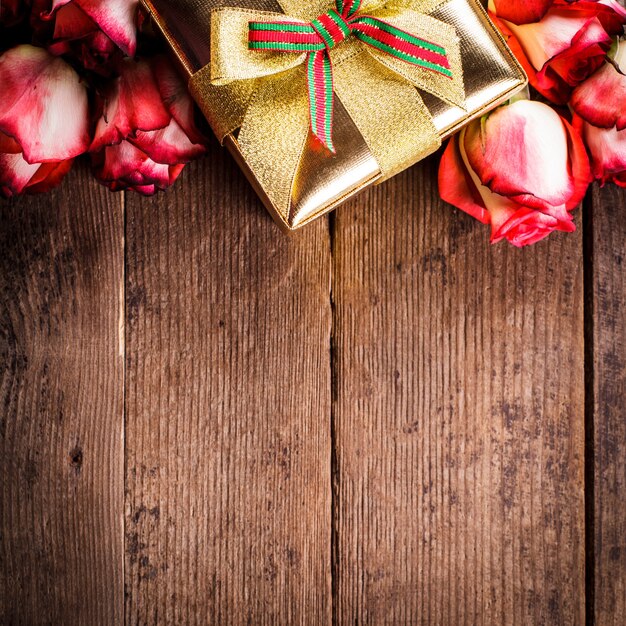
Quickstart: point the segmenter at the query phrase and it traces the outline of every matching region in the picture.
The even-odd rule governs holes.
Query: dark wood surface
[[[582,234],[553,238],[523,252],[506,245],[491,248],[484,228],[470,218],[454,212],[437,198],[435,160],[425,165],[400,175],[391,186],[374,189],[360,205],[339,212],[335,219],[334,273],[336,394],[334,412],[337,465],[337,618],[340,623],[402,624],[413,621],[437,624],[581,624],[584,617],[584,458],[583,281]]]
[[[0,207],[0,624],[70,624],[119,623],[123,620],[124,550],[124,421],[123,417],[124,299],[124,241],[122,197],[108,194],[84,171],[73,174],[63,188],[44,197],[22,199]]]
[[[592,519],[593,554],[592,589],[595,595],[594,607],[596,623],[619,626],[623,624],[626,614],[626,309],[626,200],[626,192],[613,187],[593,190],[593,214],[590,237],[593,258],[588,293],[589,318],[588,341],[590,347],[589,356],[589,450],[593,463],[589,469],[590,498],[593,502]]]
[[[626,613],[626,446],[624,360],[626,193],[611,187],[595,189],[577,215],[578,233],[559,235],[526,250],[489,245],[487,229],[439,201],[434,183],[437,162],[431,158],[289,238],[275,227],[228,156],[213,146],[209,157],[189,167],[173,190],[154,199],[103,191],[80,165],[55,194],[0,203],[0,472],[0,624],[519,624],[621,624]]]

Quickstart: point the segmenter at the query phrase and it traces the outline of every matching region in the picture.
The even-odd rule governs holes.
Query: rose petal
[[[539,242],[555,231],[572,232],[576,230],[575,226],[571,218],[564,220],[558,220],[551,216],[535,211],[526,207],[521,207],[511,215],[507,221],[503,223],[501,227],[492,231],[491,243],[496,243],[505,238],[513,245],[519,248]]]
[[[515,202],[547,212],[555,211],[555,207],[568,204],[574,196],[578,202],[579,189],[571,174],[569,147],[577,140],[570,136],[576,133],[555,111],[545,104],[525,100],[502,107],[488,117],[483,135],[480,124],[471,124],[466,133],[464,144],[470,166],[479,178],[480,183],[498,195],[510,197]],[[578,165],[584,151],[578,137],[576,157],[576,166],[584,175],[585,167]]]
[[[152,68],[147,61],[138,62],[127,60],[121,66],[121,74],[112,84],[105,98],[104,112],[97,124],[95,135],[90,150],[94,151],[104,146],[118,143],[140,130],[149,131],[167,127],[172,117],[163,104]]]
[[[155,162],[138,148],[125,140],[119,144],[105,147],[101,153],[93,155],[95,167],[94,173],[98,179],[114,190],[119,190],[129,188],[137,190],[144,194],[154,193],[159,190],[164,190],[174,183],[185,164],[180,164],[172,166]]]
[[[19,143],[12,137],[4,133],[0,132],[0,153],[7,153],[18,154],[22,153],[22,149]]]
[[[597,128],[579,118],[575,118],[575,122],[582,130],[583,136],[592,157],[592,168],[595,178],[603,183],[613,181],[621,185],[626,179],[626,130],[619,131],[615,128],[609,129]]]
[[[55,15],[53,36],[55,40],[64,39],[68,40],[73,39],[82,38],[98,30],[98,25],[83,11],[75,4],[70,2],[58,10]]]
[[[27,193],[45,193],[58,185],[70,170],[74,161],[70,159],[57,163],[46,163],[41,165],[35,175],[31,180],[26,190]]]
[[[138,131],[135,137],[128,140],[147,154],[155,162],[173,165],[181,163],[186,163],[204,154],[206,148],[201,144],[193,144],[187,135],[173,118],[166,128],[153,131]]]
[[[153,61],[154,72],[162,99],[172,116],[195,145],[205,143],[205,139],[198,130],[194,121],[195,115],[194,103],[190,96],[187,88],[172,63],[165,56],[158,56]]]
[[[101,30],[122,50],[129,56],[134,56],[136,49],[136,25],[138,0],[53,0],[51,9],[48,15],[53,16],[56,11],[72,2],[96,23]]]
[[[0,91],[0,131],[12,136],[21,144],[26,160],[31,163],[63,160],[77,156],[86,150],[89,144],[88,104],[86,87],[72,68],[61,59],[54,57],[44,50],[26,44],[10,50],[0,57],[0,83],[3,87]]]
[[[5,197],[9,197],[22,193],[31,179],[36,173],[40,166],[38,163],[31,164],[26,161],[21,153],[13,154],[0,153],[0,189]]]
[[[546,13],[553,3],[553,0],[493,0],[493,6],[494,12],[500,17],[517,25],[530,23],[539,21]]]
[[[580,117],[597,127],[606,128],[612,128],[616,126],[618,130],[623,130],[626,126],[626,40],[621,42],[616,62],[621,62],[620,68],[623,73],[618,72],[612,64],[606,63],[588,79],[574,90],[569,104]]]
[[[138,0],[75,0],[85,13],[90,16],[118,47],[130,56],[134,56],[136,49],[136,21]]]
[[[440,162],[438,178],[439,192],[442,199],[470,215],[485,224],[490,223],[490,218],[480,194],[463,162],[459,149],[459,143],[463,143],[465,130],[462,130],[460,134],[452,137],[448,144]]]

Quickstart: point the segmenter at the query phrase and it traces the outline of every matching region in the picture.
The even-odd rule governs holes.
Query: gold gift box
[[[286,231],[295,230],[337,207],[369,186],[384,181],[380,167],[355,124],[340,101],[335,99],[334,140],[337,150],[336,156],[320,148],[316,139],[310,136],[293,180],[289,210],[281,209],[271,201],[255,173],[243,157],[235,131],[226,136],[224,142],[278,224]],[[442,140],[453,134],[473,119],[481,116],[509,98],[526,85],[527,79],[523,71],[477,0],[449,0],[436,8],[430,15],[455,27],[460,40],[466,97],[464,108],[452,105],[426,92],[421,94]],[[257,10],[281,12],[280,5],[270,0],[141,0],[157,27],[166,39],[189,80],[201,70],[211,64],[211,12],[219,8],[236,6]],[[209,119],[208,104],[196,95],[196,101]]]

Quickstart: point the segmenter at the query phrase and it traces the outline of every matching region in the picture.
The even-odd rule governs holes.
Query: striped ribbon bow
[[[370,46],[397,59],[452,79],[453,73],[446,49],[434,42],[426,40],[394,26],[385,20],[359,12],[363,0],[335,0],[336,10],[331,10],[308,23],[297,21],[249,21],[248,49],[302,54],[307,52],[307,69],[311,131],[331,152],[335,153],[332,137],[334,102],[333,70],[330,52],[337,45],[351,36]]]

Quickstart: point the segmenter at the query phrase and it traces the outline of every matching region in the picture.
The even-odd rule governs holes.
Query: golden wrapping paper
[[[257,110],[242,125],[251,126],[259,137],[268,137],[266,149],[249,149],[246,129],[235,128],[240,112],[226,89],[215,89],[210,81],[212,11],[225,7],[237,7],[257,11],[281,12],[286,3],[269,0],[142,0],[158,28],[166,38],[190,83],[191,92],[219,137],[229,149],[276,221],[284,230],[294,230],[335,208],[370,185],[381,182],[437,148],[439,142],[508,98],[526,85],[526,76],[477,0],[416,0],[412,5],[423,5],[432,17],[455,27],[460,43],[465,99],[463,106],[415,88],[409,83],[398,85],[398,81],[380,80],[390,90],[389,101],[394,101],[391,90],[412,90],[430,119],[419,113],[396,114],[393,107],[387,107],[380,132],[374,132],[367,122],[368,109],[376,104],[365,101],[359,108],[341,94],[335,101],[334,140],[338,154],[331,154],[310,134],[303,139],[304,146],[297,145],[298,140],[282,142],[281,149],[297,161],[294,171],[285,168],[284,159],[272,160],[272,141],[277,140],[273,124],[282,117],[303,117],[300,108],[284,102],[282,110]],[[337,64],[336,72],[343,72],[347,81],[358,69],[361,62]],[[293,82],[295,69],[282,73],[276,83],[281,90]],[[289,12],[293,16],[308,19],[311,3],[289,1],[289,6],[302,5],[302,12]],[[440,134],[436,142],[426,141],[419,129],[427,124]],[[236,81],[239,89],[246,89],[246,81]],[[365,95],[368,91],[353,80]],[[247,81],[252,90],[254,81]],[[364,71],[361,81],[367,79]]]

